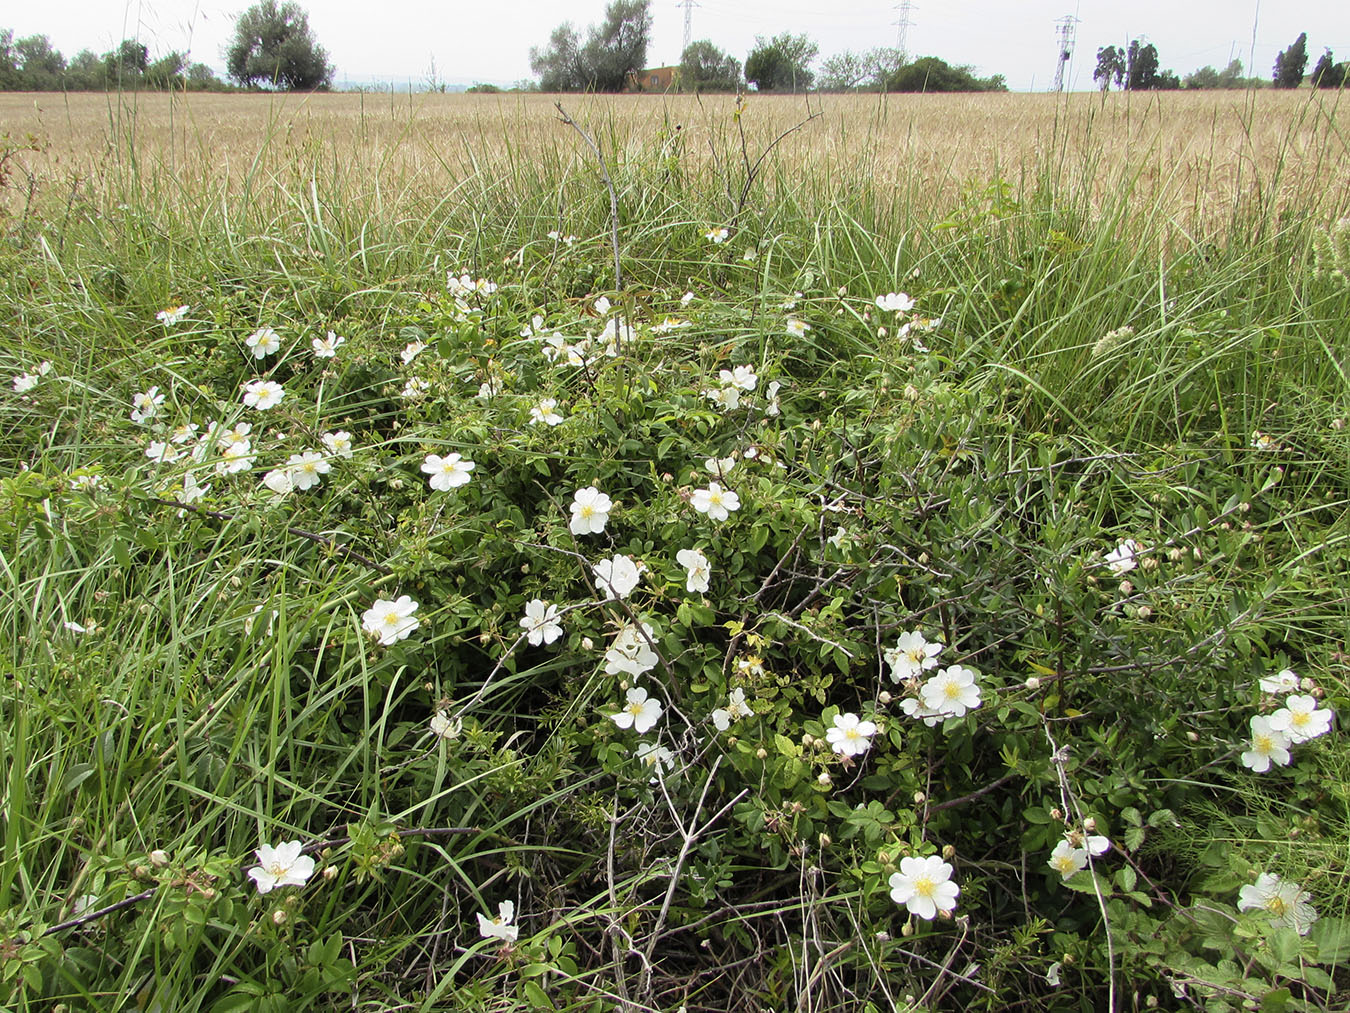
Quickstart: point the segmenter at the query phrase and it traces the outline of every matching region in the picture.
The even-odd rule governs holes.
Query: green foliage
[[[700,92],[733,92],[739,90],[741,83],[741,64],[732,56],[720,50],[708,40],[693,41],[682,55],[679,76],[680,90]]]
[[[1293,44],[1278,54],[1273,69],[1273,80],[1276,88],[1293,89],[1301,85],[1304,77],[1308,58],[1306,45],[1307,41],[1307,33],[1301,33]]]
[[[809,66],[819,53],[818,45],[804,34],[782,33],[770,39],[757,35],[755,47],[747,57],[745,64],[745,79],[760,91],[809,90],[815,77]]]
[[[307,12],[294,1],[260,0],[237,17],[233,34],[225,53],[227,72],[234,81],[245,87],[266,87],[288,90],[325,90],[331,87],[334,71],[326,51],[318,42],[309,24]]]
[[[976,78],[969,67],[955,67],[936,57],[922,57],[900,67],[887,80],[886,86],[890,91],[905,92],[940,92],[1008,91],[1003,75],[994,75],[988,78]]]
[[[555,28],[546,47],[530,49],[531,70],[539,77],[539,90],[552,92],[590,91],[613,92],[622,91],[636,72],[644,68],[651,31],[650,0],[613,0],[607,6],[603,23],[590,27],[585,44],[569,22]]]
[[[1347,73],[1350,68],[1346,63],[1336,64],[1332,51],[1328,47],[1319,59],[1310,77],[1312,85],[1317,88],[1334,89],[1342,87],[1345,82]]]
[[[1102,92],[1108,91],[1112,82],[1118,87],[1123,86],[1127,71],[1127,61],[1125,51],[1114,46],[1099,48],[1097,55],[1097,63],[1093,76]]]
[[[859,53],[845,51],[827,58],[822,65],[818,88],[823,91],[882,90],[903,63],[903,54],[893,47],[880,47]]]

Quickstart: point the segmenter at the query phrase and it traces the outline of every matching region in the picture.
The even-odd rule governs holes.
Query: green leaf
[[[1350,926],[1345,918],[1321,918],[1313,924],[1310,933],[1311,940],[1316,944],[1319,962],[1327,964],[1344,964],[1350,961]]]
[[[1265,1013],[1285,1013],[1291,994],[1289,988],[1279,988],[1266,993],[1261,999],[1259,1009]]]
[[[528,980],[522,983],[522,993],[533,1009],[542,1010],[554,1010],[555,1008],[542,987],[536,981]]]

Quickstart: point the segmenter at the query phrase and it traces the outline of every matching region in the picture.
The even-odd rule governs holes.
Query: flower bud
[[[831,838],[828,834],[822,833],[819,836],[819,846],[821,850],[828,848],[833,843]]]
[[[928,799],[925,793],[921,791],[916,791],[913,796],[914,804],[917,805],[922,805]]]
[[[891,937],[889,933],[883,930],[875,933],[875,940],[878,942],[885,942],[890,941]]]
[[[807,733],[802,735],[801,743],[804,748],[812,748],[816,742],[814,738],[811,734]]]
[[[139,865],[134,868],[134,873],[137,878],[145,878],[151,875],[151,868],[147,865]]]
[[[1083,820],[1083,828],[1088,833],[1092,833],[1096,830],[1097,826],[1096,819],[1090,815]]]
[[[887,705],[892,702],[892,695],[887,691],[883,690],[878,696],[878,702],[883,705]]]
[[[330,865],[324,868],[321,874],[324,879],[330,882],[336,878],[338,874],[338,868],[334,865]]]
[[[1168,552],[1168,557],[1171,562],[1179,562],[1184,556],[1184,550],[1179,547],[1173,547]]]
[[[271,918],[273,922],[279,926],[285,923],[288,918],[287,912],[283,909],[277,909],[272,912]]]
[[[1336,431],[1340,431],[1344,429],[1345,421],[1343,418],[1337,417],[1332,420],[1330,424],[1331,428]]]
[[[887,337],[887,329],[883,326],[879,326],[877,329],[877,338],[883,339]]]
[[[956,850],[954,846],[950,844],[943,846],[942,853],[943,860],[951,861],[956,855]]]
[[[1147,605],[1140,605],[1137,610],[1137,616],[1141,619],[1149,619],[1153,613],[1153,611],[1151,607]]]
[[[907,937],[911,936],[914,931],[914,927],[912,919],[909,919],[902,925],[901,932],[902,936]]]
[[[169,857],[166,851],[162,849],[156,849],[150,853],[148,857],[151,865],[157,868],[162,868],[169,864]]]
[[[1186,733],[1186,738],[1193,743],[1199,741],[1199,734],[1192,730],[1188,730]]]
[[[832,784],[832,779],[830,773],[827,771],[822,771],[817,779],[818,784],[826,788]]]
[[[1051,809],[1049,814],[1052,820],[1057,821],[1062,821],[1064,817],[1063,812],[1057,806]]]
[[[1029,676],[1025,682],[1025,687],[1029,690],[1034,691],[1040,689],[1040,679],[1036,676]]]
[[[1131,582],[1127,580],[1120,582],[1119,589],[1120,593],[1127,596],[1133,593],[1134,588]]]
[[[755,754],[757,759],[762,760],[766,759],[768,754],[766,749],[763,746],[757,749]]]
[[[580,642],[583,649],[589,651],[594,649],[594,641],[588,636],[584,636]]]

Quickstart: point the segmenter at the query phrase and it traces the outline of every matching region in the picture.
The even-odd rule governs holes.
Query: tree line
[[[85,48],[68,61],[52,44],[48,35],[33,35],[15,40],[12,29],[0,29],[0,90],[25,90],[29,91],[134,89],[139,87],[161,89],[223,90],[228,87],[204,63],[190,63],[185,53],[173,51],[152,61],[147,46],[135,40],[125,39],[115,48],[100,55]]]
[[[204,63],[190,62],[186,53],[174,51],[152,61],[147,46],[133,39],[123,40],[117,48],[100,55],[85,48],[68,62],[47,35],[34,35],[15,40],[11,29],[0,29],[0,90],[29,90],[33,91],[134,89],[140,88],[225,91],[234,87],[221,79]],[[290,90],[319,90],[331,87],[335,69],[310,27],[307,12],[294,1],[263,0],[237,15],[234,32],[224,54],[228,76],[236,87]]]
[[[1234,58],[1222,72],[1211,66],[1205,66],[1180,79],[1172,70],[1160,70],[1158,49],[1152,44],[1136,38],[1125,47],[1108,46],[1099,48],[1093,78],[1103,92],[1113,85],[1124,90],[1243,89],[1270,86],[1287,89],[1297,88],[1303,83],[1308,59],[1306,33],[1301,33],[1295,42],[1277,55],[1271,79],[1243,76],[1243,62]],[[1350,64],[1336,63],[1332,50],[1327,48],[1309,77],[1310,83],[1317,88],[1341,88],[1345,83]]]
[[[879,48],[860,53],[846,52],[824,60],[819,76],[811,69],[820,52],[817,44],[805,34],[782,33],[767,39],[761,35],[743,63],[708,40],[693,41],[682,54],[674,89],[693,92],[738,91],[748,84],[763,92],[886,90],[904,92],[1007,91],[1004,77],[977,78],[970,67],[953,66],[934,56],[908,61],[897,49]],[[650,0],[612,0],[601,23],[581,32],[568,21],[555,28],[544,46],[530,49],[530,62],[540,90],[551,92],[591,91],[618,92],[637,85],[637,73],[645,68],[651,29]]]

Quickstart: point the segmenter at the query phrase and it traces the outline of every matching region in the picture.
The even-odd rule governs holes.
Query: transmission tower
[[[897,40],[896,47],[902,63],[906,61],[908,56],[907,44],[908,30],[914,23],[911,14],[918,7],[910,0],[903,0],[893,8],[898,11],[898,17],[895,23],[897,27]]]
[[[1056,33],[1058,54],[1056,68],[1051,89],[1052,93],[1064,91],[1066,68],[1071,59],[1076,33],[1076,25],[1080,19],[1067,15],[1056,22],[1057,28]]]
[[[683,46],[681,55],[688,50],[692,40],[692,9],[700,5],[693,0],[681,0],[675,5],[684,7],[684,33]]]

